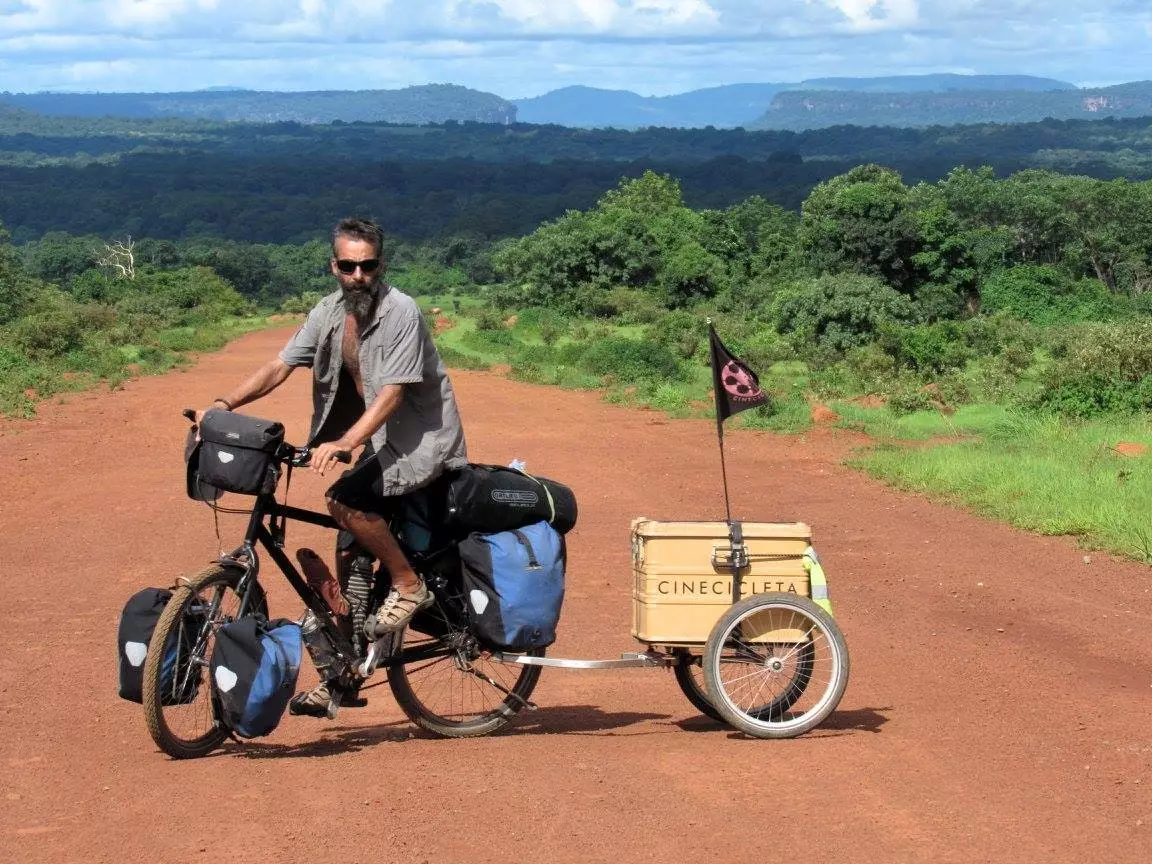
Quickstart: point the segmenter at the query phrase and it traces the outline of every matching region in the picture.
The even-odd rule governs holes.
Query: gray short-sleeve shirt
[[[402,404],[370,439],[382,466],[384,494],[397,495],[424,486],[445,470],[464,466],[468,461],[463,431],[452,387],[423,317],[414,299],[383,282],[374,315],[362,332],[359,355],[365,407],[371,405],[385,385],[404,384]],[[346,313],[342,294],[339,290],[325,297],[309,314],[305,322],[282,350],[279,358],[290,367],[309,366],[313,369],[313,415],[309,443],[314,443],[335,403],[342,362],[341,347]]]

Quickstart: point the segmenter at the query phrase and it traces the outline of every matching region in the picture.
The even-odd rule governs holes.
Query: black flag
[[[760,386],[758,376],[746,365],[731,354],[720,339],[713,326],[709,323],[710,354],[716,405],[716,417],[719,424],[732,415],[747,409],[768,404],[768,397]]]

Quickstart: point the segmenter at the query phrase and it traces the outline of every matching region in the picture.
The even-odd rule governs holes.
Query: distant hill
[[[456,85],[421,85],[395,90],[281,92],[223,90],[171,93],[74,93],[0,94],[0,101],[46,115],[88,117],[105,116],[135,118],[177,117],[250,122],[283,122],[318,123],[368,121],[413,124],[438,123],[452,120],[491,123],[512,123],[517,111],[512,104],[497,96]]]
[[[514,100],[518,121],[524,123],[561,125],[586,128],[696,127],[735,127],[760,115],[767,109],[775,95],[788,84],[736,84],[698,90],[665,97],[644,97],[630,91],[606,90],[582,86],[565,87],[534,98]]]
[[[1138,82],[1114,87],[1049,91],[987,90],[937,92],[863,92],[844,90],[815,90],[779,92],[765,114],[748,128],[799,131],[841,125],[914,127],[980,123],[1021,123],[1048,119],[1098,119],[1104,117],[1138,117],[1152,115],[1152,82]]]
[[[1075,85],[1053,79],[1028,76],[995,76],[940,74],[932,75],[867,78],[825,78],[793,83],[734,84],[703,89],[666,97],[644,97],[630,91],[600,89],[582,86],[565,87],[534,98],[513,100],[520,123],[553,124],[585,128],[704,127],[730,128],[754,124],[768,110],[777,94],[789,91],[828,90],[867,93],[897,92],[1014,91],[1038,92],[1075,89]]]
[[[924,75],[891,76],[872,78],[830,78],[810,79],[790,88],[804,90],[839,90],[859,92],[944,92],[964,90],[997,91],[1031,91],[1076,90],[1076,85],[1054,79],[1020,75],[981,75],[930,74]]]

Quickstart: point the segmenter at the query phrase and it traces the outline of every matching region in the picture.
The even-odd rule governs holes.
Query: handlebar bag
[[[122,610],[118,628],[119,682],[119,697],[137,703],[142,703],[142,688],[143,668],[154,630],[162,613],[172,596],[172,592],[166,589],[146,588],[133,595]],[[187,704],[195,700],[201,681],[200,667],[191,668],[189,659],[205,620],[204,613],[189,609],[184,615],[180,625],[170,636],[165,647],[160,680],[161,701],[164,705]]]
[[[255,495],[273,492],[279,479],[279,465],[275,459],[275,453],[284,440],[284,428],[281,423],[228,411],[210,410],[204,414],[199,429],[199,443],[189,461],[189,496],[203,500],[204,487],[241,494]]]
[[[210,668],[222,722],[239,737],[252,738],[267,735],[276,728],[294,693],[302,656],[302,636],[300,624],[284,619],[266,620],[261,616],[247,616],[218,629],[210,663]]]
[[[489,534],[473,533],[459,544],[462,580],[473,633],[487,647],[499,650],[523,651],[547,646],[554,642],[563,599],[566,550],[563,537],[543,520],[520,529]]]
[[[544,521],[563,535],[572,529],[577,521],[577,507],[575,495],[569,487],[547,478],[534,476],[512,468],[496,465],[470,464],[456,471],[449,484],[445,525],[462,533],[473,531],[492,533],[520,528],[538,521]]]

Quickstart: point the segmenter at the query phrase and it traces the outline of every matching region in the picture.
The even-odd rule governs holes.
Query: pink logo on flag
[[[763,398],[762,390],[746,369],[730,360],[722,369],[722,382],[726,391],[732,399],[742,401],[754,401]]]

